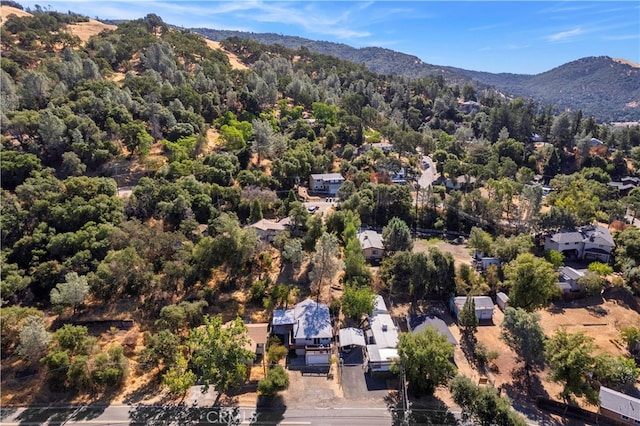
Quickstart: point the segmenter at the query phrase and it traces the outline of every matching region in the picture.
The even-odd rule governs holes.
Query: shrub
[[[266,377],[258,382],[258,394],[265,396],[273,396],[279,391],[287,389],[289,385],[289,380],[287,372],[283,367],[278,365],[268,370]]]

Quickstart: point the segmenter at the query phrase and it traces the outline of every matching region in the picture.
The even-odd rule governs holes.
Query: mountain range
[[[415,56],[384,48],[375,47],[355,48],[344,44],[269,33],[259,33],[199,28],[189,29],[215,41],[221,41],[230,37],[249,38],[268,45],[277,44],[294,49],[305,47],[312,51],[337,57],[341,59],[363,64],[376,73],[403,75],[412,78],[441,75],[449,82],[463,84],[468,81],[474,82],[478,89],[493,87],[509,97],[521,97],[533,99],[542,107],[552,105],[557,113],[566,110],[582,110],[585,116],[591,116],[601,122],[640,122],[640,65],[629,61],[602,56],[584,58],[564,64],[551,70],[534,75],[505,73],[492,73],[428,64]]]

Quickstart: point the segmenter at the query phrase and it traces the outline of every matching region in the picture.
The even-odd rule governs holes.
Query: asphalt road
[[[317,408],[293,409],[278,409],[258,410],[254,407],[217,408],[176,406],[144,406],[112,405],[110,406],[75,406],[55,408],[47,407],[9,409],[3,408],[1,426],[63,425],[70,426],[90,425],[115,426],[125,425],[156,426],[219,425],[310,425],[390,425],[393,419],[386,407],[374,408],[345,407],[321,409]]]

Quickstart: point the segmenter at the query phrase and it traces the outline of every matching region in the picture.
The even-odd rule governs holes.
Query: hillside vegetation
[[[76,24],[90,22],[87,17],[38,9],[25,16],[8,15],[0,30],[2,52],[0,76],[1,241],[2,405],[78,401],[100,398],[135,404],[151,394],[178,401],[194,383],[207,383],[223,393],[239,387],[247,376],[244,321],[265,322],[274,308],[285,308],[310,296],[330,306],[333,317],[360,317],[371,310],[374,292],[415,301],[435,299],[440,303],[455,294],[491,293],[512,286],[518,274],[481,276],[435,246],[413,253],[411,229],[477,236],[477,247],[512,267],[542,264],[548,288],[556,272],[537,250],[531,235],[549,229],[564,229],[598,222],[613,224],[617,246],[614,265],[618,284],[640,294],[639,230],[623,223],[627,211],[640,214],[639,189],[625,195],[607,183],[637,172],[640,165],[640,126],[613,128],[580,111],[557,114],[524,98],[506,99],[493,90],[478,90],[473,84],[448,84],[443,75],[419,78],[375,73],[365,66],[303,48],[295,49],[234,37],[212,45],[199,34],[170,27],[154,13],[101,31],[84,40],[72,32]],[[359,227],[381,228],[390,250],[377,272],[366,263],[357,235]],[[339,173],[346,179],[323,215],[315,209],[327,194],[304,190],[315,173]],[[260,237],[254,225],[264,219],[289,223],[272,241]],[[417,183],[425,168],[424,155],[431,155],[438,180],[421,188]],[[542,306],[553,292],[532,290]],[[550,186],[554,193],[546,197],[536,179]],[[592,148],[593,137],[604,143]]]
[[[620,121],[640,121],[640,67],[607,57],[597,57],[585,58],[565,64],[546,72],[535,75],[499,74],[428,64],[414,56],[391,50],[377,47],[354,48],[344,44],[322,41],[315,41],[299,37],[265,33],[253,33],[202,28],[192,29],[213,40],[221,41],[229,37],[249,38],[265,44],[277,44],[294,49],[305,47],[316,52],[363,64],[373,71],[382,74],[395,74],[416,78],[442,75],[448,82],[461,84],[472,79],[481,89],[488,86],[493,87],[509,96],[530,98],[542,105],[553,105],[557,113],[566,110],[580,110],[602,122]]]

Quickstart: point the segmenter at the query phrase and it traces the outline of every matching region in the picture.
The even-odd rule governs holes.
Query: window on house
[[[315,338],[314,337],[313,342],[315,345],[319,345],[320,343],[320,338]]]

